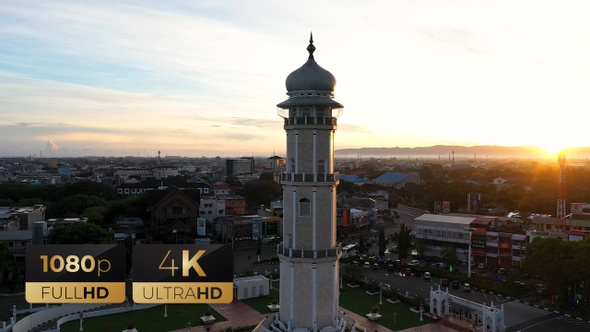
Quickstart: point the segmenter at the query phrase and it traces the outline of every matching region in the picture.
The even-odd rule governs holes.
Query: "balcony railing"
[[[334,182],[339,180],[339,173],[338,172],[334,173],[311,174],[299,173],[281,173],[281,181],[304,182]]]
[[[342,249],[341,246],[336,247],[331,249],[321,250],[302,250],[283,247],[281,243],[277,247],[277,253],[286,256],[293,258],[314,258],[312,259],[323,258],[335,257],[340,254]]]
[[[284,126],[291,125],[328,125],[333,126],[337,125],[337,118],[314,117],[298,117],[294,118],[284,118]]]

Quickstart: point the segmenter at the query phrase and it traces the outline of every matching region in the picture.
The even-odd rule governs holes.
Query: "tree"
[[[386,247],[385,238],[385,234],[384,227],[382,226],[380,226],[378,230],[378,254],[381,258],[384,255],[385,251],[385,245]]]
[[[359,238],[359,254],[365,254],[366,250],[365,246],[364,237],[361,235]]]
[[[267,207],[269,203],[282,195],[282,188],[279,184],[272,180],[258,180],[246,183],[243,187],[242,192],[242,196],[244,197],[251,207],[257,207],[261,205],[266,205]]]
[[[11,199],[2,198],[1,200],[0,198],[0,206],[16,206],[16,203]]]
[[[410,251],[414,237],[411,233],[411,228],[407,227],[404,222],[402,223],[399,230],[392,235],[392,240],[397,243],[399,254],[399,259],[407,259],[409,251]]]
[[[446,244],[442,246],[442,252],[441,254],[445,261],[448,265],[451,265],[457,261],[456,251],[454,246],[450,244]]]
[[[51,210],[51,214],[55,216],[73,216],[77,217],[81,216],[84,211],[89,207],[104,206],[107,204],[106,200],[104,198],[96,196],[80,195],[72,195],[74,196],[69,196],[62,199]]]
[[[358,192],[359,188],[358,186],[351,182],[343,180],[340,180],[338,185],[337,188],[337,192],[338,194],[345,193],[353,193]]]
[[[364,270],[357,264],[348,264],[343,267],[342,273],[342,275],[353,283],[357,285],[360,280],[364,279]]]
[[[46,205],[46,203],[43,199],[39,198],[21,198],[18,203],[19,206],[27,206],[42,205]]]
[[[567,285],[565,281],[569,279],[567,267],[573,265],[571,259],[573,251],[571,251],[573,245],[572,242],[566,242],[559,237],[554,237],[544,238],[536,237],[526,248],[526,254],[523,263],[524,269],[532,273],[542,275],[546,281],[549,290],[552,294],[556,294]],[[576,273],[579,267],[575,267]]]
[[[84,217],[88,218],[88,222],[90,222],[99,225],[103,225],[104,223],[104,216],[107,211],[107,207],[105,206],[93,206],[85,209],[82,213],[82,217]]]
[[[147,209],[149,203],[147,198],[147,194],[144,194],[136,196],[126,197],[126,198],[108,202],[106,211],[104,214],[104,223],[108,224],[112,223],[116,221],[118,217],[123,216],[134,216],[139,217],[144,220],[148,220],[149,216]]]
[[[114,241],[110,233],[105,229],[97,225],[90,223],[76,223],[72,225],[55,227],[50,233],[48,239],[50,244],[94,244],[113,243]]]
[[[274,180],[274,173],[272,172],[263,172],[265,173],[261,173],[260,177],[259,175],[259,180]]]

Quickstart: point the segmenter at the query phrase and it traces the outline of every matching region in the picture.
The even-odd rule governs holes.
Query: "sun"
[[[568,146],[565,144],[558,142],[553,139],[545,142],[536,142],[535,145],[543,150],[549,155],[556,155],[563,150],[565,150]]]

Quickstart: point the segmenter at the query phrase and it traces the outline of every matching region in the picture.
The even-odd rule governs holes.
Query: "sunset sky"
[[[336,134],[336,149],[362,147],[414,147],[438,145],[534,145],[554,152],[563,147],[590,146],[590,30],[590,1],[505,0],[329,1],[41,1],[5,0],[0,2],[0,156],[156,156],[159,149],[163,155],[234,157],[284,155],[286,136],[275,106],[286,99],[285,77],[306,62],[309,34],[313,31],[316,62],[336,77],[335,99],[345,106]]]

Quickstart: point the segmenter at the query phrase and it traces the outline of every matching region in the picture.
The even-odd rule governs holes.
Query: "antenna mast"
[[[565,196],[565,162],[566,158],[564,149],[558,153],[558,162],[560,169],[558,181],[558,191],[557,210],[556,217],[558,221],[558,226],[561,231],[565,232],[566,205]]]

